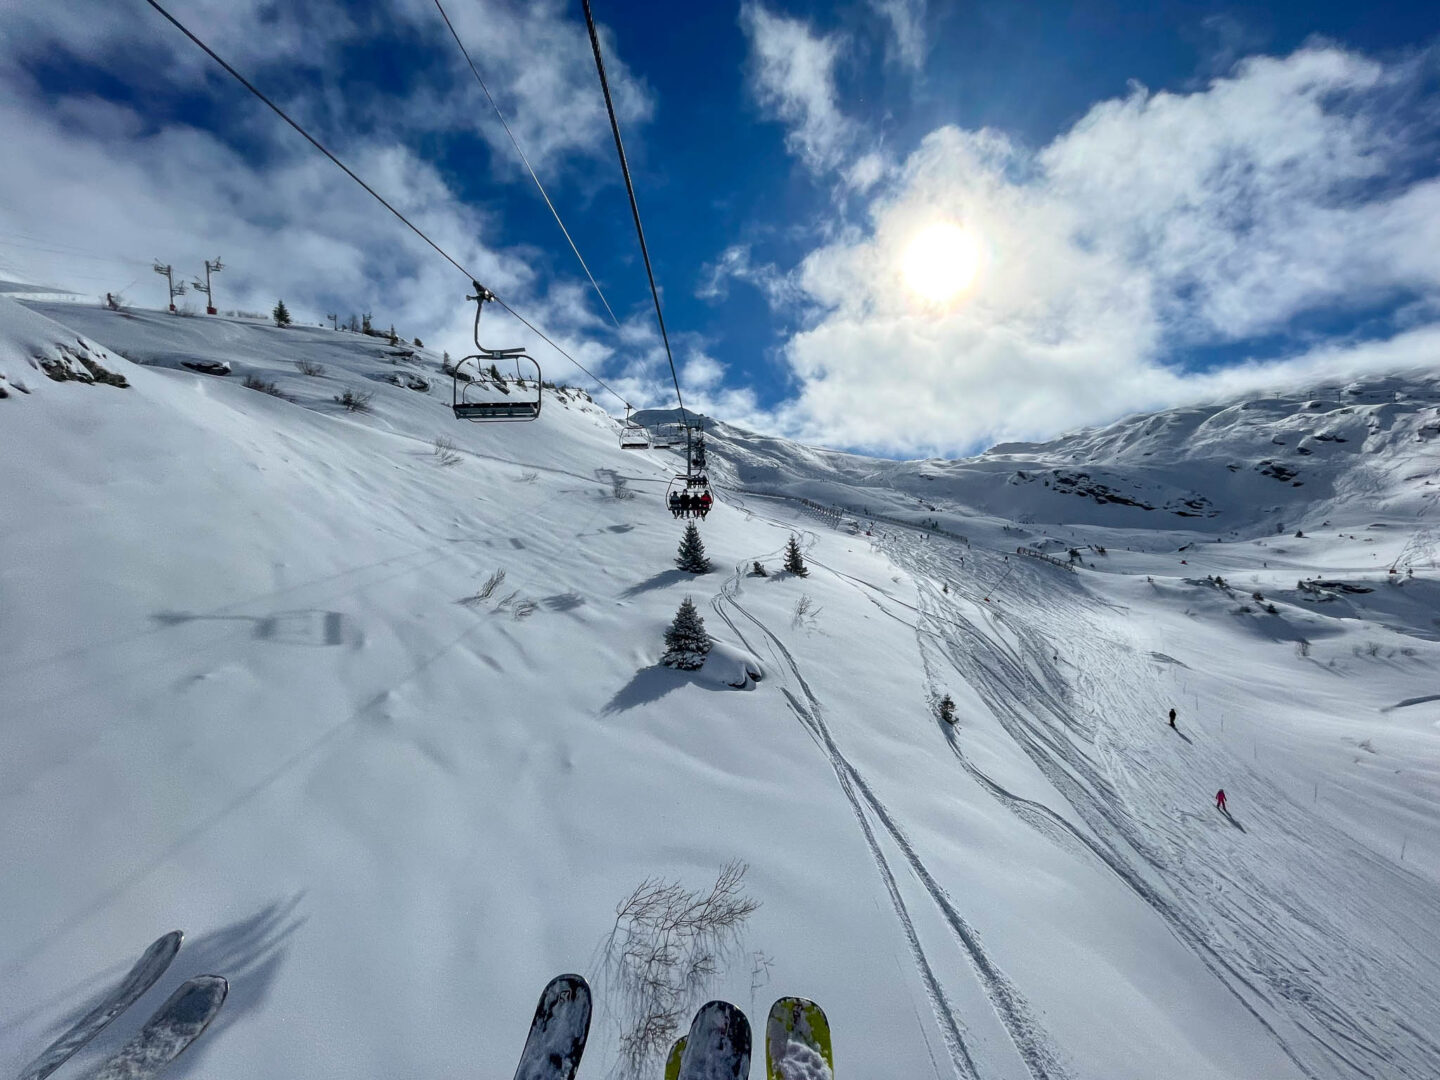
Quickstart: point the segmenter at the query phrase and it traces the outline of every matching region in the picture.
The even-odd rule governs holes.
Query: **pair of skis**
[[[514,1080],[573,1080],[585,1048],[591,1017],[591,994],[587,983],[579,975],[567,974],[552,980],[542,993]],[[749,1022],[740,1010],[727,1002],[711,1001],[698,1010],[688,1034],[674,1044],[665,1067],[665,1080],[746,1080],[749,1073],[752,1040]],[[803,998],[788,997],[776,1001],[769,1014],[766,1032],[767,1080],[833,1080],[833,1057],[829,1024],[820,1006]]]
[[[745,1080],[749,1072],[751,1038],[749,1025],[740,1010],[725,1002],[710,1002],[699,1011],[688,1035],[676,1041],[666,1063],[665,1080]],[[800,997],[786,997],[776,1000],[769,1013],[766,1028],[766,1052],[767,1080],[833,1080],[833,1051],[828,1020],[819,1005]]]
[[[205,1030],[223,1005],[228,989],[228,981],[217,975],[201,975],[182,984],[123,1047],[87,1075],[85,1080],[150,1080],[167,1067]],[[178,952],[183,938],[182,931],[173,931],[154,941],[122,980],[97,1005],[54,1042],[20,1074],[20,1080],[45,1080],[140,998],[163,976]]]

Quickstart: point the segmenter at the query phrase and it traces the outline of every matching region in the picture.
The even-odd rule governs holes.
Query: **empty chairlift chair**
[[[453,368],[452,408],[457,419],[479,422],[522,422],[538,419],[542,403],[542,374],[539,364],[519,347],[507,349],[487,349],[478,342],[478,325],[485,301],[495,300],[494,294],[477,282],[473,282],[477,295],[468,298],[477,302],[474,326],[474,339],[477,352],[458,361]],[[501,372],[499,365],[502,361],[508,366],[512,360],[515,366],[515,376],[511,379]]]
[[[652,445],[650,435],[646,428],[630,419],[630,410],[627,405],[627,416],[620,433],[620,448],[627,450],[643,450],[650,449]]]

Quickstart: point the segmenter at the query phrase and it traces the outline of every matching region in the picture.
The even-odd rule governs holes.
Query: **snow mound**
[[[6,297],[0,297],[0,398],[7,398],[9,386],[28,394],[32,387],[20,377],[10,374],[8,364],[24,365],[58,382],[100,383],[124,388],[129,385],[124,375],[114,370],[119,364],[103,348],[52,320],[28,309]]]
[[[699,681],[723,685],[738,689],[749,689],[763,679],[765,673],[762,665],[754,655],[736,646],[717,641],[706,656],[704,663],[694,674]]]

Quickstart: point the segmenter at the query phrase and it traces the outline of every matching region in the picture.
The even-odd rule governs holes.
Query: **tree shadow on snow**
[[[217,974],[228,979],[229,989],[224,1005],[204,1035],[166,1071],[167,1077],[200,1076],[210,1047],[216,1046],[226,1029],[261,1008],[278,977],[286,952],[286,941],[306,920],[295,913],[304,895],[300,892],[287,899],[272,901],[253,914],[212,931],[185,938],[178,954],[163,977],[80,1053],[92,1060],[115,1053],[183,982],[201,974]],[[134,954],[107,972],[88,980],[94,991],[56,1023],[45,1045],[79,1021],[108,993],[149,942],[135,942]]]
[[[622,599],[629,599],[647,592],[666,587],[679,581],[688,579],[694,576],[677,568],[661,572],[622,591],[620,595]]]
[[[669,668],[659,663],[638,670],[628,683],[618,691],[601,710],[600,716],[610,716],[636,707],[657,701],[673,691],[692,684],[707,690],[720,692],[731,688],[697,678],[696,673]]]

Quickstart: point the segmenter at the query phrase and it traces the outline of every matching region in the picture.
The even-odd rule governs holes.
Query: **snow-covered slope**
[[[0,1073],[14,1073],[163,930],[189,931],[177,963],[136,1012],[203,970],[231,977],[221,1019],[173,1072],[207,1078],[510,1075],[540,987],[566,969],[596,984],[597,1020],[581,1077],[608,1075],[627,1013],[601,953],[619,901],[647,877],[704,888],[730,859],[749,863],[744,887],[761,905],[698,996],[729,997],[758,1024],[774,996],[808,995],[829,1011],[840,1075],[852,1077],[1432,1077],[1440,1072],[1440,709],[1434,556],[1426,530],[1434,388],[1420,378],[1389,384],[1385,403],[1355,393],[1161,414],[1040,446],[1002,447],[969,462],[892,463],[832,454],[714,424],[709,446],[722,500],[701,528],[716,572],[692,578],[671,565],[681,527],[660,506],[675,454],[619,451],[616,423],[582,395],[551,393],[536,424],[458,425],[434,355],[340,332],[0,299],[0,367],[12,387],[0,423]],[[658,668],[663,627],[689,594],[722,644],[700,674]],[[38,356],[116,372],[129,386],[46,378]],[[944,525],[945,533],[832,515],[795,497]],[[1060,476],[1081,472],[1156,509],[1078,494]],[[775,573],[792,531],[811,561],[806,579]],[[1079,553],[1077,571],[1015,554],[1015,548]],[[62,1080],[134,1030],[122,1020]],[[345,412],[334,398],[373,389],[371,412]],[[1301,488],[1256,468],[1264,459],[1300,469]],[[1201,496],[1216,515],[1181,516],[1169,502]],[[934,716],[944,693],[958,703],[955,728]],[[247,375],[294,400],[245,388]],[[1210,807],[1223,785],[1233,816]]]

